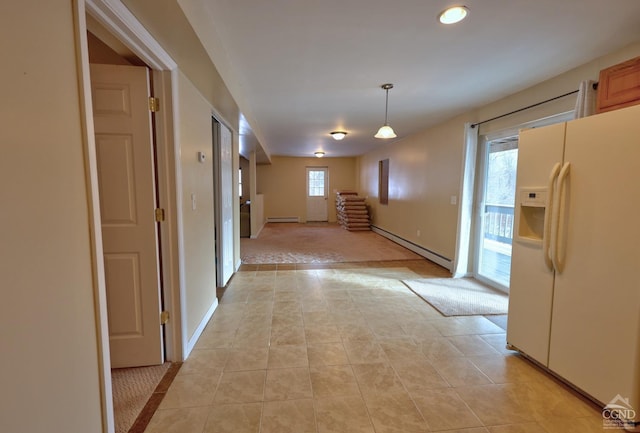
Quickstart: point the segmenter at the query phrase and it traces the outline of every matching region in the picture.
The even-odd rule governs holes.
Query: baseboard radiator
[[[289,223],[299,223],[301,218],[297,217],[267,217],[266,222],[269,223],[276,223],[280,222]]]
[[[375,232],[400,245],[404,246],[406,248],[451,271],[453,268],[452,260],[432,251],[405,239],[372,224],[371,229]]]

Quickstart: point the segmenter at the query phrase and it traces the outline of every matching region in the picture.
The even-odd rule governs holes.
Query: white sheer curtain
[[[479,126],[474,127],[468,122],[465,126],[465,139],[463,151],[463,160],[461,186],[459,202],[458,225],[458,232],[453,270],[453,277],[455,278],[467,276],[470,272],[469,265],[471,242],[471,229],[473,214],[473,207],[475,175],[478,136]]]
[[[595,82],[591,80],[585,80],[580,83],[578,91],[576,104],[574,112],[574,116],[576,119],[586,117],[595,114],[596,104],[596,91],[594,87]]]

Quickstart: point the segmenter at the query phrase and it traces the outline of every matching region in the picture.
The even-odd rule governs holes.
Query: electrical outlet
[[[420,237],[421,233],[421,232],[418,228],[417,233],[417,237]]]
[[[452,205],[456,205],[457,203],[457,196],[453,195],[450,198],[450,204]]]

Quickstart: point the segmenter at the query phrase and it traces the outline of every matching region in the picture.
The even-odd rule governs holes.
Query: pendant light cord
[[[388,94],[389,90],[390,89],[386,88],[386,95],[385,112],[385,121],[384,125],[387,126],[388,126]]]

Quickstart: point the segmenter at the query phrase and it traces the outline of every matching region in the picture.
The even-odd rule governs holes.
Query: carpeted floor
[[[419,255],[399,245],[372,231],[363,231],[353,232],[343,229],[340,225],[331,223],[317,224],[285,223],[267,223],[257,239],[241,238],[241,258],[243,264],[321,263],[359,262],[376,261],[410,260],[421,259]]]
[[[112,383],[114,407],[114,413],[116,428],[116,433],[127,433],[134,424],[139,414],[140,414],[171,365],[170,361],[161,365],[148,367],[116,369],[112,369]]]
[[[487,315],[506,315],[508,307],[508,295],[498,291],[471,278],[427,278],[423,279],[402,280],[411,290],[446,316]]]

